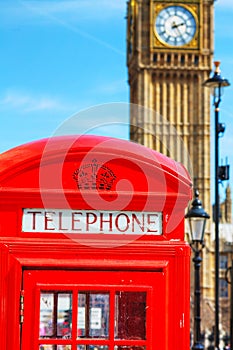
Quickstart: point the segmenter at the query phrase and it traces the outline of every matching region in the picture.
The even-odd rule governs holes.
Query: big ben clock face
[[[172,5],[163,8],[156,17],[155,22],[155,30],[157,37],[160,41],[166,45],[175,47],[184,46],[190,43],[196,34],[197,28],[196,20],[193,14],[185,7],[181,6]]]

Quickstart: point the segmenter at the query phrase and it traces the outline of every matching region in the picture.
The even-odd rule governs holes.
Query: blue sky
[[[93,129],[93,133],[102,133],[124,138],[128,138],[128,130],[127,126],[128,118],[125,105],[129,100],[129,92],[127,80],[126,57],[126,0],[1,0],[0,13],[0,78],[0,108],[1,118],[0,141],[0,153],[19,144],[53,135],[57,129],[62,129],[64,121],[84,110],[91,107],[113,103],[123,103],[123,109],[114,117],[115,125],[111,124],[112,116],[105,113],[103,117],[97,113],[96,118],[88,121],[80,115],[80,129],[73,132],[84,132],[89,128]],[[229,79],[232,84],[231,88],[226,88],[224,94],[221,105],[221,121],[226,123],[226,132],[221,142],[221,157],[228,157],[233,170],[233,114],[232,110],[233,84],[233,0],[216,0],[215,5],[215,60],[221,60],[221,67],[223,76]],[[102,128],[96,129],[95,125],[105,124]],[[111,111],[110,106],[107,110]]]
[[[35,1],[25,0],[1,0],[0,21],[0,41],[1,51],[0,60],[1,64],[0,95],[1,128],[0,135],[0,152],[19,144],[43,137],[50,136],[63,121],[83,109],[97,105],[114,102],[128,102],[128,90],[125,49],[126,45],[126,6],[125,1],[91,0],[39,0]],[[96,119],[96,123],[104,122]],[[123,121],[127,122],[126,115]]]

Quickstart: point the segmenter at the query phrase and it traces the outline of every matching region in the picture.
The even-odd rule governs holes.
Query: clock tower
[[[213,0],[129,0],[127,14],[128,25],[127,30],[127,60],[131,107],[130,116],[130,136],[131,140],[138,142],[169,156],[183,163],[188,168],[192,175],[195,187],[199,189],[204,208],[207,212],[211,213],[210,188],[210,98],[208,90],[203,87],[203,83],[209,76],[212,67],[213,55]]]

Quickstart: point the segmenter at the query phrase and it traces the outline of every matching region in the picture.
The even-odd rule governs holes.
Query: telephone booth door
[[[93,271],[25,270],[23,279],[24,299],[24,320],[22,326],[21,350],[124,350],[142,350],[161,349],[160,340],[165,331],[165,305],[161,302],[164,298],[159,297],[158,293],[165,295],[165,280],[163,271],[150,272],[146,271]]]

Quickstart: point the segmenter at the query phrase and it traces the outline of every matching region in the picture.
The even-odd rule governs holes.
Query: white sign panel
[[[102,312],[101,308],[98,308],[94,307],[90,309],[90,325],[91,329],[101,329],[101,320]]]
[[[78,307],[78,329],[85,329],[85,307]]]
[[[162,235],[162,213],[156,212],[111,211],[79,210],[40,209],[31,208],[33,209],[23,209],[22,226],[22,231],[27,232],[65,233],[96,234],[111,234],[158,235]]]

